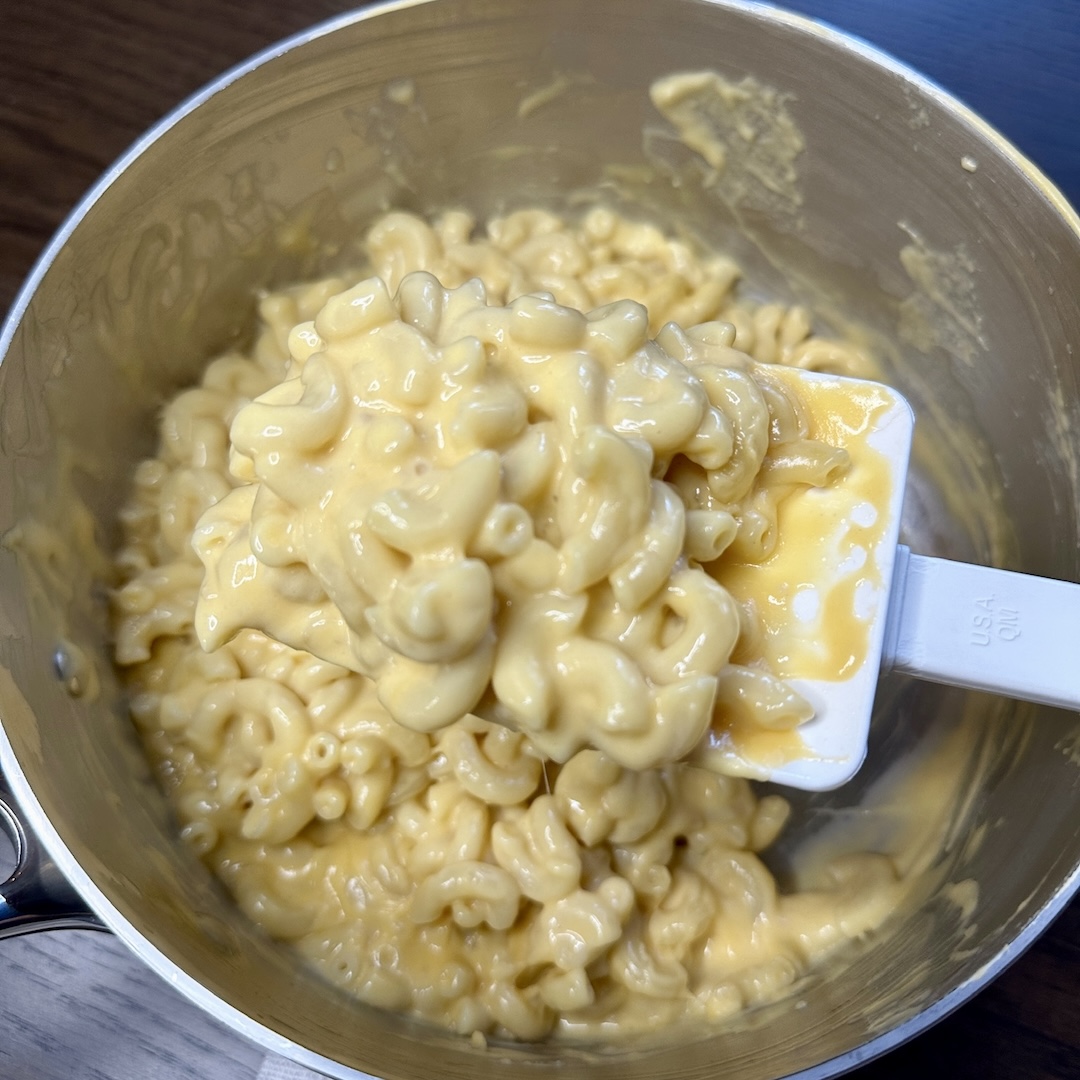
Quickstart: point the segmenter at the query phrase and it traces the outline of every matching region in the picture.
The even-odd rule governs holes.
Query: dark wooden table
[[[147,127],[207,80],[271,42],[355,5],[347,0],[4,0],[0,7],[0,310],[6,310],[43,245],[88,186]],[[46,948],[29,940],[5,943],[0,952],[0,1080],[94,1077],[103,1080],[196,1077],[217,1080],[271,1075],[273,1068],[255,1048],[200,1017],[106,938],[76,933],[61,947]],[[795,0],[788,5],[861,35],[923,70],[981,112],[1044,169],[1072,201],[1080,206],[1080,0]],[[910,1044],[855,1073],[862,1080],[941,1076],[965,1080],[1080,1078],[1080,902],[1075,902],[1033,949],[971,1003]]]

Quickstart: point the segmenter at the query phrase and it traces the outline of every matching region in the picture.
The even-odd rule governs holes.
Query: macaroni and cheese
[[[862,372],[866,360],[848,344],[815,337],[805,310],[736,300],[736,266],[601,208],[575,224],[535,209],[492,221],[478,238],[468,215],[450,212],[432,224],[402,212],[385,215],[368,234],[369,270],[264,297],[261,331],[250,356],[227,353],[163,410],[159,455],[138,467],[118,561],[125,583],[115,596],[116,660],[128,673],[133,714],[181,818],[184,837],[268,933],[291,943],[350,991],[372,1004],[413,1013],[460,1031],[516,1037],[608,1037],[684,1020],[715,1019],[777,996],[832,949],[882,922],[899,887],[889,859],[870,854],[842,859],[819,891],[783,895],[759,856],[785,824],[787,802],[686,760],[709,733],[753,729],[788,740],[810,710],[763,662],[755,605],[724,588],[724,567],[766,560],[776,543],[776,506],[799,486],[827,484],[846,467],[844,452],[816,439],[796,394],[767,368],[774,363]]]

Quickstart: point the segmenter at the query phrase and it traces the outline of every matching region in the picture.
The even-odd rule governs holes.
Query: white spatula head
[[[725,567],[720,579],[740,601],[754,604],[765,629],[760,658],[813,708],[813,719],[781,731],[761,728],[719,730],[694,752],[694,760],[707,767],[808,790],[830,790],[850,780],[864,760],[879,672],[892,668],[926,680],[1071,710],[1080,710],[1080,678],[1075,628],[1080,624],[1080,584],[914,554],[897,543],[914,419],[909,405],[894,389],[868,382],[779,368],[769,374],[790,383],[810,415],[813,437],[847,450],[852,463],[847,473],[826,487],[799,489],[779,505],[776,552],[760,564]],[[794,711],[779,710],[790,722]]]
[[[809,790],[830,790],[848,781],[863,763],[880,666],[914,421],[911,407],[898,392],[881,384],[778,366],[769,373],[790,384],[810,415],[815,438],[847,450],[852,464],[844,477],[827,487],[802,489],[779,505],[776,552],[762,563],[726,568],[722,581],[738,599],[753,602],[765,631],[760,647],[767,665],[813,706],[814,718],[792,730],[739,731],[737,737],[715,736],[694,755],[703,766]]]

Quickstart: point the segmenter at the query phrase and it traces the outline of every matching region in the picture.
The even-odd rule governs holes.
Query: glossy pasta
[[[128,672],[134,715],[191,842],[254,919],[367,1002],[418,1014],[466,1034],[608,1037],[678,1020],[717,1019],[779,994],[823,955],[885,917],[896,882],[888,859],[852,857],[814,892],[782,896],[757,854],[777,836],[788,810],[780,797],[756,799],[747,781],[694,766],[694,748],[749,726],[786,731],[809,717],[808,707],[754,657],[754,612],[723,588],[724,560],[764,560],[776,542],[776,505],[797,486],[828,484],[844,467],[844,453],[812,439],[799,404],[764,365],[777,362],[859,370],[863,358],[847,344],[814,339],[806,311],[737,302],[735,266],[600,208],[575,225],[532,209],[490,223],[480,238],[464,213],[428,222],[397,212],[378,221],[368,237],[369,275],[299,287],[262,301],[263,329],[250,356],[226,355],[164,409],[159,455],[138,468],[118,560],[126,583],[115,596],[116,660]]]

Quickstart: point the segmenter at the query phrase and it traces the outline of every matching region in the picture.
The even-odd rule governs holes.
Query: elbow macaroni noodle
[[[897,887],[893,865],[879,856],[851,856],[818,891],[782,895],[758,855],[779,833],[789,811],[779,796],[756,797],[746,780],[699,767],[701,746],[748,729],[788,739],[810,710],[754,653],[762,633],[751,604],[736,601],[723,584],[725,562],[766,560],[776,543],[776,506],[798,486],[829,484],[845,467],[845,453],[817,440],[800,404],[769,363],[864,371],[865,360],[851,345],[814,338],[805,310],[738,301],[736,266],[599,208],[574,225],[546,211],[525,210],[491,222],[479,238],[468,215],[449,212],[432,224],[402,212],[385,215],[367,236],[371,277],[295,287],[261,301],[262,329],[250,356],[226,354],[163,410],[159,455],[137,468],[118,564],[125,583],[115,596],[116,661],[128,672],[132,713],[178,811],[185,840],[223,879],[246,914],[364,1000],[454,1028],[523,1039],[601,1037],[726,1015],[777,996],[832,948],[882,921]]]

